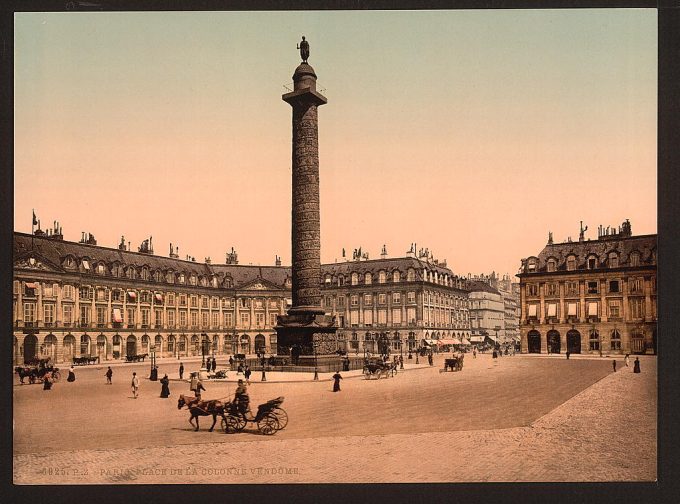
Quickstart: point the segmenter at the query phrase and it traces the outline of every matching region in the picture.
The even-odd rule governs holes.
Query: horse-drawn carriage
[[[16,366],[15,371],[19,376],[21,385],[25,383],[24,379],[28,378],[29,383],[33,384],[44,379],[45,375],[49,373],[52,381],[55,382],[59,381],[60,377],[60,373],[59,368],[53,366],[51,359],[36,359],[29,361],[23,366]]]
[[[126,362],[143,362],[148,355],[149,354],[145,353],[143,354],[133,354],[135,355],[130,354],[126,355]]]
[[[212,415],[213,423],[209,430],[213,431],[218,415],[222,417],[222,427],[225,433],[233,433],[242,431],[249,422],[257,424],[259,432],[266,435],[271,435],[286,427],[288,420],[287,413],[280,406],[284,399],[280,397],[266,402],[258,407],[257,415],[253,416],[246,405],[220,399],[203,401],[191,396],[180,395],[178,402],[178,410],[185,406],[189,409],[191,416],[189,421],[197,432],[199,428],[198,417]]]
[[[82,365],[97,364],[101,361],[98,355],[96,356],[89,356],[73,357],[73,365]]]
[[[363,369],[363,373],[366,379],[374,378],[379,379],[382,377],[389,377],[397,372],[397,366],[396,362],[383,361],[381,358],[370,358],[365,361]]]
[[[453,372],[462,370],[464,361],[464,356],[465,355],[461,354],[457,356],[455,355],[450,358],[446,358],[444,361],[444,367],[443,371],[445,372],[449,370],[449,369]]]

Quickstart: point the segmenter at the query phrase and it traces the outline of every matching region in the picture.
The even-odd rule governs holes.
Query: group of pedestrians
[[[634,374],[635,373],[640,373],[640,362],[638,357],[637,356],[634,362],[633,369]],[[630,357],[629,359],[629,354],[626,354],[624,358],[624,363],[625,367],[629,367]],[[616,372],[617,368],[617,363],[615,358],[612,362],[613,370],[613,372]]]

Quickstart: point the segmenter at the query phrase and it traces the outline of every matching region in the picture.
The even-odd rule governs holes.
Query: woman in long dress
[[[162,386],[161,391],[160,397],[165,398],[169,397],[170,393],[169,386],[169,379],[167,374],[165,374],[163,378],[161,378],[160,382]]]
[[[340,391],[340,381],[342,377],[339,372],[337,372],[333,375],[334,383],[333,388],[333,392],[337,392]]]

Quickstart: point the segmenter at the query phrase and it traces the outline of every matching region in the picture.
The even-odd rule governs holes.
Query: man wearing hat
[[[237,387],[235,393],[234,401],[240,413],[245,416],[245,414],[249,409],[249,398],[246,385],[243,380],[239,378]]]

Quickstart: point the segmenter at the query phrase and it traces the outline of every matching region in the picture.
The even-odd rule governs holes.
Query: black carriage
[[[242,431],[246,427],[247,423],[253,423],[257,424],[259,432],[265,435],[272,435],[286,427],[288,420],[288,414],[280,407],[285,397],[278,397],[258,406],[257,414],[253,417],[250,411],[244,404],[239,405],[235,402],[228,402],[225,404],[224,415],[222,422],[222,427],[225,432],[230,434]]]
[[[135,355],[130,354],[126,355],[126,362],[143,362],[148,355],[149,354],[145,353],[143,354],[133,354]]]
[[[444,370],[445,372],[449,370],[454,371],[461,371],[463,367],[464,356],[459,356],[450,358],[446,358],[444,362]]]
[[[366,379],[386,377],[393,376],[397,371],[397,367],[396,362],[386,362],[379,358],[370,358],[365,360],[365,363],[363,369],[363,373]]]
[[[38,382],[42,382],[46,374],[49,374],[53,382],[58,382],[61,376],[59,368],[53,366],[50,359],[36,359],[32,361],[32,365],[16,366],[15,371],[19,376],[21,385],[25,383],[24,381],[27,377],[30,384]]]
[[[100,360],[99,356],[83,356],[79,357],[73,357],[73,365],[79,365],[77,366],[84,365],[97,364],[101,361]]]

